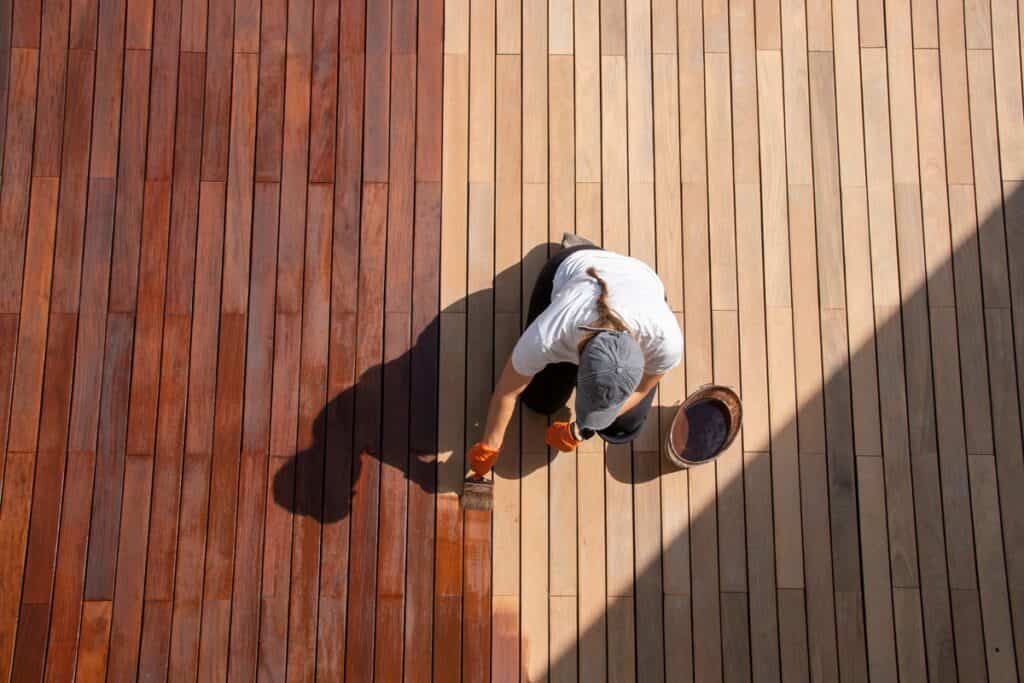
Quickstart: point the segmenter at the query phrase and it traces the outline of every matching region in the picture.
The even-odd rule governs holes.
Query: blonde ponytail
[[[598,316],[595,320],[589,323],[588,327],[627,332],[632,332],[626,324],[611,308],[608,304],[609,293],[607,284],[594,267],[588,267],[586,274],[595,279],[600,289],[596,304]],[[591,330],[583,336],[578,345],[578,350],[582,351],[585,346],[598,332]]]

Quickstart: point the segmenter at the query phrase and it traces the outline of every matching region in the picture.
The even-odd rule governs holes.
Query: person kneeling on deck
[[[640,433],[653,402],[655,389],[662,376],[681,361],[683,337],[675,316],[666,302],[665,287],[653,270],[640,260],[606,251],[567,233],[561,250],[542,269],[531,295],[527,325],[501,375],[492,396],[483,437],[469,452],[469,466],[479,478],[490,470],[498,456],[518,396],[526,406],[540,414],[551,415],[564,406],[575,388],[575,422],[553,422],[546,432],[546,444],[560,451],[570,451],[595,434],[610,443],[628,443]]]

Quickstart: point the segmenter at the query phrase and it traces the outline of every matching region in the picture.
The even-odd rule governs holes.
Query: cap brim
[[[576,422],[579,427],[596,431],[600,431],[605,429],[612,425],[618,416],[622,406],[626,402],[624,401],[600,410],[594,410],[582,409],[578,401],[576,405],[577,418],[576,416]]]

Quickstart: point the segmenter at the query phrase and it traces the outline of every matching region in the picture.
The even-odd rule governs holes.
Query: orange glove
[[[482,477],[486,475],[491,469],[499,454],[499,449],[494,449],[478,442],[471,447],[468,454],[469,464],[475,476]]]
[[[549,426],[546,432],[545,440],[548,445],[556,450],[564,452],[576,449],[583,442],[574,436],[571,423],[567,422],[556,421]]]

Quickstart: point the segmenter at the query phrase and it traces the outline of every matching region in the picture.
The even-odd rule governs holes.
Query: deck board
[[[0,15],[0,680],[279,680],[420,681],[1016,680],[1024,668],[1024,530],[1020,508],[1024,331],[1024,131],[1020,33],[1024,12],[1016,1],[740,0],[185,0],[11,0]],[[517,410],[496,469],[494,512],[463,511],[457,503],[467,451],[484,426],[487,398],[521,330],[534,278],[567,231],[656,266],[686,338],[684,361],[662,384],[648,427],[631,447],[586,442],[575,453],[551,454],[542,443],[547,418]],[[745,399],[743,435],[716,465],[676,471],[660,452],[675,404],[710,380],[734,386]]]

